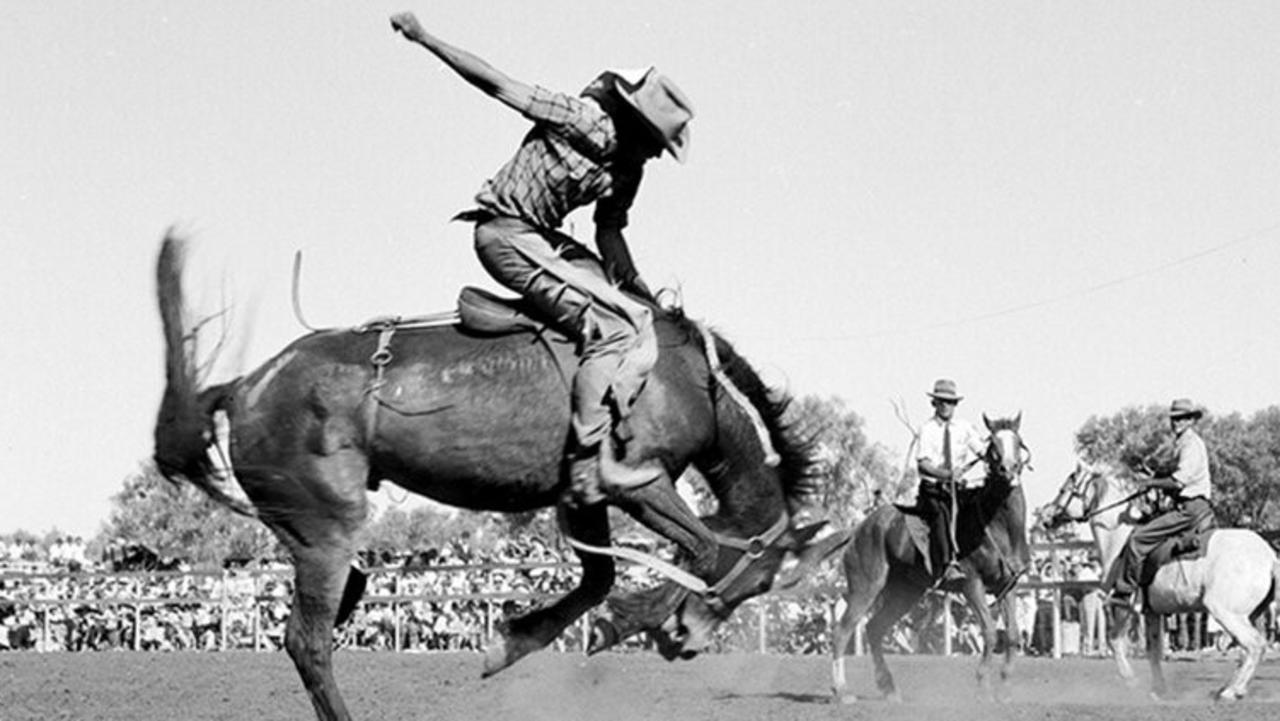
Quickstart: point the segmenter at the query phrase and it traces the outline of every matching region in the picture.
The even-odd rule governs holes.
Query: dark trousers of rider
[[[1109,574],[1107,587],[1113,588],[1116,595],[1129,596],[1139,587],[1141,570],[1144,559],[1164,541],[1195,529],[1212,525],[1213,509],[1205,498],[1198,497],[1181,501],[1171,510],[1135,527],[1124,549],[1117,559]]]
[[[483,265],[498,282],[515,291],[583,343],[580,366],[574,378],[572,392],[572,430],[579,449],[598,446],[610,429],[611,413],[605,399],[610,396],[620,417],[625,417],[657,359],[657,344],[651,309],[625,295],[607,279],[598,259],[586,248],[567,235],[535,227],[515,218],[490,217],[477,224],[474,231],[475,249]]]
[[[930,527],[931,551],[931,561],[933,573],[938,573],[954,559],[955,553],[952,543],[952,536],[950,527],[952,495],[948,484],[933,482],[921,482],[918,488],[917,504],[928,520]]]

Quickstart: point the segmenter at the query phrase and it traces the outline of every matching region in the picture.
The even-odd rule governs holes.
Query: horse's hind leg
[[[285,646],[312,701],[318,718],[324,721],[344,721],[350,718],[334,679],[332,665],[333,630],[347,583],[349,568],[355,552],[354,538],[366,515],[365,483],[368,469],[362,457],[349,452],[329,456],[308,458],[306,476],[283,477],[263,486],[255,502],[264,520],[290,549],[295,567],[293,606],[285,630]]]
[[[1246,694],[1248,685],[1255,673],[1266,646],[1265,637],[1245,614],[1220,608],[1208,603],[1206,605],[1210,613],[1244,650],[1244,654],[1231,681],[1218,692],[1218,698],[1224,700],[1235,700],[1243,698]]]
[[[604,599],[613,584],[615,576],[615,565],[611,557],[579,552],[582,568],[582,576],[578,586],[552,604],[506,619],[503,623],[502,636],[491,641],[485,653],[484,676],[489,676],[507,667],[524,656],[547,646],[575,620]],[[602,503],[580,509],[562,509],[560,517],[562,527],[571,537],[588,545],[606,546],[610,543],[607,507]]]
[[[866,630],[868,644],[872,654],[877,686],[887,701],[900,702],[901,698],[884,658],[883,639],[897,621],[920,600],[924,592],[922,587],[907,584],[899,579],[891,579],[881,595],[882,601],[880,607],[868,622]]]
[[[841,559],[847,586],[845,598],[846,607],[837,624],[834,634],[832,648],[833,658],[832,667],[833,697],[840,703],[850,704],[856,702],[856,697],[848,691],[845,658],[855,652],[856,626],[868,612],[884,587],[889,567],[882,554],[872,550],[865,551],[856,545],[851,545]]]

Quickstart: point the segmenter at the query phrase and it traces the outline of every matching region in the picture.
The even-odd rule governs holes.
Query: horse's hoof
[[[511,664],[513,660],[508,660],[507,641],[504,636],[497,636],[486,648],[484,654],[484,662],[482,676],[486,678],[504,669]]]
[[[1233,702],[1241,700],[1245,697],[1243,693],[1237,693],[1228,687],[1224,687],[1212,695],[1217,702]]]
[[[902,697],[898,691],[894,690],[886,693],[884,699],[886,702],[894,704],[902,704]]]
[[[487,678],[510,666],[539,647],[526,641],[522,642],[507,636],[497,635],[494,640],[485,650],[482,677]]]
[[[619,634],[614,624],[603,618],[597,618],[591,623],[587,654],[592,656],[617,644],[619,640]]]

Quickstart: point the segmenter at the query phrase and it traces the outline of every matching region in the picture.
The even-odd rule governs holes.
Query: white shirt
[[[919,447],[917,461],[928,461],[941,469],[945,461],[943,447],[944,425],[950,425],[950,440],[952,469],[957,470],[965,468],[974,461],[980,459],[985,451],[985,439],[974,426],[962,419],[954,417],[945,424],[935,415],[924,422],[919,430]],[[983,478],[986,473],[982,463],[976,463],[963,474],[960,480],[971,481]]]
[[[1182,487],[1178,495],[1183,498],[1203,497],[1208,501],[1212,492],[1207,450],[1203,441],[1193,428],[1188,428],[1176,439],[1175,446],[1177,453],[1177,468],[1171,476]]]

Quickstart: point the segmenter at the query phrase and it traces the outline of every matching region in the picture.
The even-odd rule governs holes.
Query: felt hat
[[[1203,410],[1194,404],[1190,399],[1184,398],[1179,398],[1172,401],[1168,414],[1171,419],[1184,418],[1200,418],[1203,414]]]
[[[686,95],[668,78],[651,66],[638,83],[632,83],[620,75],[616,81],[617,92],[644,120],[646,124],[677,161],[683,163],[687,156],[689,141],[689,123],[695,113]]]
[[[931,397],[935,399],[954,402],[959,402],[964,397],[959,395],[958,396],[956,384],[952,379],[939,379],[935,383],[932,391],[927,394]]]

